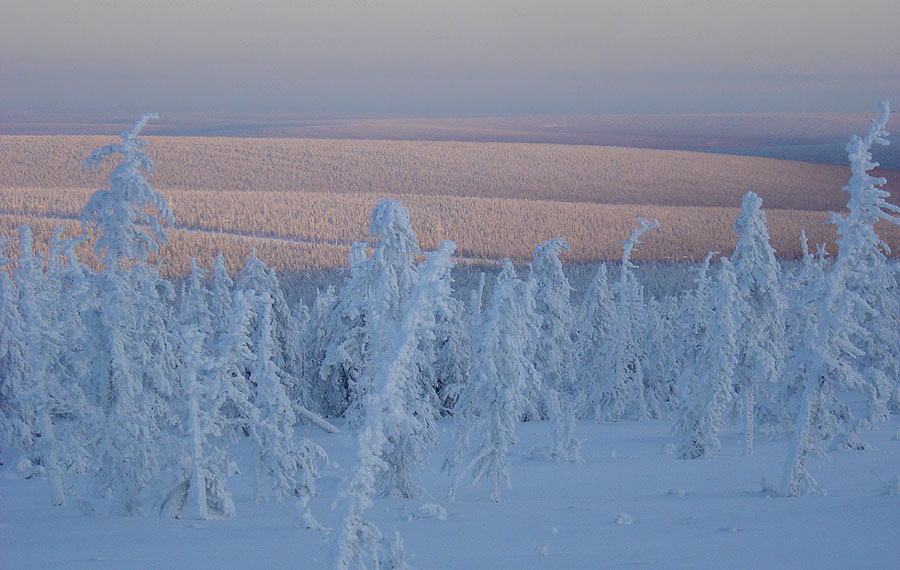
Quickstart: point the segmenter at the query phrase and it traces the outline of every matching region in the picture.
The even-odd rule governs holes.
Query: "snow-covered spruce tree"
[[[250,424],[256,421],[257,410],[253,405],[254,392],[249,381],[249,372],[257,359],[252,349],[253,323],[257,317],[258,304],[254,293],[235,290],[232,299],[233,307],[227,330],[216,338],[214,352],[213,375],[221,381],[222,402],[223,414],[229,419],[227,433],[234,438],[250,435]]]
[[[87,238],[83,235],[66,240],[62,236],[63,227],[58,227],[51,241],[45,281],[49,296],[54,299],[53,322],[52,326],[60,331],[65,349],[60,356],[59,364],[62,368],[61,376],[82,386],[86,385],[91,366],[84,347],[89,346],[87,339],[91,333],[85,328],[84,313],[89,312],[93,297],[91,289],[93,274],[91,270],[81,262],[74,249]]]
[[[538,334],[533,305],[522,301],[531,298],[524,283],[515,277],[515,272],[509,260],[504,260],[504,265],[494,289],[490,305],[483,313],[481,322],[473,334],[469,378],[455,409],[458,432],[457,441],[459,446],[445,464],[445,470],[452,471],[460,462],[464,445],[474,436],[478,439],[477,447],[467,465],[458,475],[450,490],[451,501],[455,496],[456,490],[467,474],[471,473],[474,485],[486,480],[491,487],[490,500],[500,503],[502,487],[511,485],[506,457],[510,446],[517,442],[516,427],[527,407],[527,398],[532,386],[539,386],[539,378],[531,356],[532,350],[526,345]]]
[[[697,269],[697,276],[694,289],[686,292],[683,296],[680,307],[679,333],[680,343],[680,359],[684,367],[693,366],[698,354],[702,347],[705,332],[709,322],[709,312],[713,306],[715,293],[714,285],[715,281],[711,279],[709,267],[713,256],[720,252],[709,252]]]
[[[228,396],[213,360],[215,340],[210,303],[210,294],[202,282],[202,273],[192,259],[190,276],[180,306],[178,333],[180,362],[177,369],[183,395],[175,407],[180,429],[167,449],[165,465],[171,480],[160,504],[160,513],[173,518],[225,519],[235,517],[234,504],[227,486],[227,477],[237,472],[237,467],[227,454],[225,437],[228,420],[223,414],[222,405]]]
[[[308,439],[304,439],[300,444],[298,450],[298,469],[295,476],[296,482],[294,494],[298,497],[297,506],[300,512],[298,524],[310,530],[321,531],[327,531],[313,515],[310,507],[312,500],[318,496],[316,482],[320,475],[320,464],[334,468],[340,468],[337,464],[331,461],[324,449]]]
[[[285,389],[285,373],[275,361],[275,341],[272,299],[267,293],[263,293],[259,305],[261,309],[255,341],[256,359],[251,371],[250,382],[256,387],[254,405],[259,412],[257,421],[250,425],[256,463],[256,503],[263,503],[268,496],[267,487],[271,488],[277,500],[282,501],[294,492],[295,486],[294,475],[298,469],[297,456],[293,440],[293,425],[297,421]]]
[[[415,383],[416,371],[415,354],[423,336],[433,335],[437,305],[446,302],[449,281],[446,276],[452,266],[450,256],[455,248],[454,243],[445,241],[440,244],[438,252],[430,254],[414,289],[402,306],[402,319],[389,330],[385,330],[386,341],[390,348],[380,352],[370,366],[378,370],[374,390],[363,394],[365,412],[362,416],[363,423],[358,433],[358,456],[355,471],[345,482],[338,499],[345,506],[345,512],[336,536],[335,567],[341,570],[352,568],[367,568],[370,561],[378,569],[393,560],[393,566],[407,558],[402,551],[390,548],[380,530],[372,523],[364,519],[365,511],[372,506],[372,498],[385,478],[395,481],[408,478],[408,468],[422,462],[428,442],[420,439],[422,415],[409,406],[419,388]]]
[[[139,309],[135,334],[139,350],[138,361],[147,385],[155,392],[170,402],[180,395],[175,370],[178,364],[177,311],[176,292],[171,282],[159,276],[158,268],[139,263],[130,269],[135,297]]]
[[[226,268],[223,255],[219,254],[215,259],[212,278],[209,282],[208,287],[211,297],[210,309],[213,332],[216,338],[225,333],[228,328],[233,309],[233,295],[234,283]]]
[[[452,414],[461,391],[465,389],[469,367],[470,335],[479,322],[483,308],[483,297],[485,281],[485,274],[482,270],[479,275],[478,283],[469,294],[469,298],[464,303],[453,298],[450,301],[454,310],[454,317],[445,323],[450,330],[438,336],[446,336],[444,349],[438,353],[435,367],[444,378],[453,378],[456,380],[447,382],[439,386],[438,395],[442,406],[441,413]]]
[[[427,254],[427,260],[420,268],[419,282],[402,307],[404,315],[407,311],[433,311],[431,316],[425,315],[417,317],[416,335],[405,339],[404,321],[387,323],[381,342],[372,344],[378,349],[373,354],[375,366],[369,368],[366,373],[374,373],[380,376],[373,379],[372,385],[381,385],[384,381],[379,377],[387,373],[385,366],[395,358],[398,339],[403,339],[404,347],[399,361],[391,370],[391,374],[400,374],[397,380],[398,396],[403,398],[398,403],[410,416],[411,420],[392,428],[387,434],[387,441],[382,457],[387,465],[379,480],[378,488],[382,494],[408,498],[421,497],[427,493],[411,479],[412,470],[428,467],[428,449],[436,444],[436,420],[439,414],[439,402],[430,376],[427,371],[435,342],[443,320],[452,309],[450,270],[453,264],[449,257],[455,249],[453,241],[443,241],[437,252]]]
[[[709,458],[714,456],[721,447],[718,436],[726,412],[734,396],[734,371],[737,363],[738,351],[736,340],[739,317],[739,294],[733,268],[728,258],[723,258],[711,304],[698,314],[706,318],[707,322],[702,328],[699,348],[695,358],[684,368],[679,388],[680,409],[674,428],[681,442],[679,456],[685,459]]]
[[[68,374],[64,367],[65,337],[56,319],[60,299],[54,294],[58,292],[49,287],[46,277],[44,259],[34,254],[31,230],[27,225],[20,228],[21,252],[14,275],[20,290],[20,313],[23,317],[26,365],[24,378],[18,397],[34,415],[32,428],[35,434],[27,458],[32,467],[30,475],[45,474],[50,486],[51,502],[54,506],[63,506],[67,500],[64,480],[69,466],[83,465],[87,454],[84,448],[85,438],[79,428],[90,421],[91,413],[79,386]]]
[[[602,420],[602,405],[605,386],[604,381],[606,373],[612,370],[610,354],[615,336],[615,326],[618,319],[612,291],[609,282],[606,263],[602,263],[598,268],[585,296],[577,321],[577,346],[580,377],[585,384],[587,408],[583,413],[586,417],[594,417],[598,423]]]
[[[318,446],[306,440],[300,448],[295,445],[293,427],[296,422],[294,407],[285,389],[287,373],[278,367],[274,359],[274,350],[276,345],[274,309],[272,299],[263,294],[259,304],[261,311],[256,338],[256,360],[251,370],[250,381],[256,388],[253,404],[256,409],[255,421],[250,424],[257,473],[256,498],[258,503],[264,502],[268,496],[267,491],[270,487],[276,499],[281,501],[290,496],[300,496],[300,489],[296,478],[298,470],[305,466],[314,465],[317,458],[324,457],[327,463],[327,454]]]
[[[436,338],[434,345],[433,386],[437,396],[441,414],[446,415],[451,413],[460,391],[465,384],[468,365],[468,321],[465,303],[451,296],[447,300],[448,314],[437,314]],[[451,279],[449,273],[446,279]]]
[[[87,238],[83,235],[68,239],[62,238],[62,227],[58,227],[51,241],[45,280],[46,294],[53,302],[49,326],[59,332],[59,341],[63,349],[56,354],[55,365],[58,369],[56,376],[60,378],[65,388],[58,391],[59,399],[66,403],[59,408],[59,421],[55,424],[57,439],[64,442],[67,473],[84,473],[89,471],[92,465],[92,459],[88,453],[90,438],[84,438],[85,434],[92,433],[101,417],[97,407],[89,403],[87,396],[88,390],[92,385],[91,339],[94,334],[86,327],[85,316],[90,315],[96,307],[96,297],[94,293],[94,273],[82,263],[75,252],[75,248]]]
[[[559,256],[560,252],[569,249],[568,243],[560,239],[553,239],[536,246],[529,276],[529,286],[533,293],[535,301],[535,312],[541,324],[535,342],[535,366],[544,388],[545,410],[554,424],[554,442],[547,452],[548,456],[558,461],[580,462],[580,442],[575,435],[575,418],[584,395],[575,378],[574,314],[570,302],[571,287],[564,273]]]
[[[618,421],[625,418],[646,420],[659,415],[658,403],[648,404],[644,382],[643,366],[646,356],[641,333],[643,329],[644,307],[643,290],[632,270],[635,266],[630,260],[631,253],[636,245],[640,244],[639,237],[647,231],[659,227],[658,221],[651,222],[645,218],[639,216],[638,221],[640,227],[633,230],[628,240],[624,241],[620,280],[614,287],[618,309],[615,335],[611,349],[612,369],[601,403],[602,417],[610,421]]]
[[[351,247],[350,262],[347,276],[338,297],[331,286],[320,295],[314,310],[326,309],[320,320],[311,321],[316,325],[316,330],[308,332],[312,343],[312,354],[307,357],[313,363],[319,363],[319,368],[313,383],[313,397],[322,413],[330,417],[342,417],[350,405],[350,395],[358,383],[363,365],[366,361],[367,339],[366,320],[364,316],[363,301],[366,295],[364,244],[357,242]],[[362,251],[362,257],[354,254]]]
[[[769,435],[781,435],[790,434],[794,423],[798,400],[802,391],[802,384],[795,375],[787,372],[788,361],[793,355],[794,348],[802,345],[817,327],[819,304],[814,301],[815,293],[812,284],[822,279],[828,270],[829,262],[824,245],[818,244],[816,253],[810,251],[808,240],[803,230],[800,237],[802,256],[799,266],[790,272],[785,272],[783,287],[788,308],[784,316],[786,357],[779,382],[766,400],[756,403],[761,428]]]
[[[873,144],[888,145],[886,126],[890,113],[888,100],[880,103],[881,118],[873,122],[866,137],[852,136],[846,147],[853,175],[845,189],[849,194],[847,215],[831,213],[831,222],[836,225],[838,251],[835,265],[841,265],[846,288],[858,294],[863,305],[852,313],[865,334],[854,337],[853,342],[864,352],[854,365],[867,381],[863,388],[868,400],[868,420],[873,422],[886,421],[889,414],[888,405],[893,402],[894,412],[900,412],[900,289],[897,285],[896,268],[888,264],[887,256],[891,250],[875,231],[875,221],[882,220],[900,226],[900,207],[885,201],[891,195],[881,187],[886,183],[886,179],[873,177],[867,172],[879,165],[873,162],[870,150]]]
[[[302,405],[308,409],[314,408],[314,404],[310,379],[310,365],[305,361],[307,339],[305,334],[309,327],[310,309],[300,297],[291,307],[291,316],[290,323],[292,327],[288,335],[288,344],[287,348],[289,355],[287,359],[291,364],[291,375],[295,377],[288,393],[293,402],[302,402]]]
[[[87,395],[102,412],[102,420],[97,430],[93,454],[95,461],[95,489],[99,497],[111,497],[114,503],[113,512],[128,515],[143,514],[139,495],[156,473],[160,451],[158,434],[161,421],[169,416],[165,399],[152,385],[151,379],[145,378],[140,364],[143,350],[137,339],[139,307],[135,300],[135,288],[128,276],[121,271],[109,270],[98,282],[98,308],[89,315],[88,328],[97,331],[92,348],[93,356],[92,384]]]
[[[33,439],[34,413],[27,401],[22,399],[21,395],[27,373],[26,363],[25,324],[19,309],[19,292],[8,271],[11,260],[5,254],[6,240],[0,237],[0,437],[2,442],[26,449],[31,446]]]
[[[485,272],[481,271],[479,274],[479,279],[477,285],[470,293],[467,305],[467,310],[470,317],[470,325],[477,324],[481,313],[483,309],[483,302],[485,279]]]
[[[236,284],[238,290],[257,294],[257,300],[261,303],[267,303],[271,306],[272,320],[271,336],[274,342],[272,357],[277,367],[285,373],[282,380],[285,384],[285,390],[292,401],[299,406],[308,407],[310,400],[310,389],[303,376],[301,357],[298,346],[293,337],[297,330],[297,326],[274,270],[268,267],[257,256],[254,248]],[[263,307],[258,307],[255,312],[258,319],[262,318]],[[254,322],[254,328],[259,329],[259,322]]]
[[[254,327],[257,331],[255,343],[257,356],[259,352],[261,321],[266,310],[270,312],[272,322],[269,331],[272,345],[270,355],[276,368],[280,371],[280,378],[285,392],[292,406],[296,418],[312,424],[329,433],[339,433],[338,429],[309,409],[313,400],[311,387],[305,375],[303,342],[299,338],[301,325],[297,322],[294,312],[290,310],[273,269],[264,270],[264,265],[261,261],[252,259],[235,288],[255,296],[257,306],[253,313],[257,315]],[[301,302],[300,313],[305,312]]]
[[[816,490],[816,484],[806,467],[808,456],[824,455],[824,442],[839,431],[850,435],[847,442],[851,443],[860,426],[851,422],[848,409],[837,400],[836,393],[845,390],[858,391],[868,396],[870,417],[879,413],[887,396],[882,390],[881,375],[893,365],[887,353],[874,361],[866,354],[867,342],[883,342],[883,339],[872,339],[879,316],[876,312],[880,302],[873,299],[884,293],[877,288],[886,285],[881,276],[886,247],[874,231],[874,222],[880,219],[898,224],[900,208],[885,201],[889,194],[880,188],[886,180],[869,176],[868,171],[875,167],[870,152],[873,144],[887,144],[885,127],[890,113],[888,102],[882,100],[880,120],[871,122],[868,132],[864,137],[852,136],[847,145],[852,174],[847,190],[850,195],[848,216],[832,213],[832,221],[837,227],[839,252],[832,268],[823,278],[808,285],[806,298],[817,305],[815,328],[804,336],[802,344],[794,349],[787,366],[788,380],[798,387],[796,422],[786,466],[782,493],[789,497]],[[867,286],[867,280],[873,283],[872,289]]]
[[[372,390],[364,371],[376,349],[370,343],[378,341],[387,323],[401,320],[401,304],[409,295],[418,277],[414,260],[419,251],[415,234],[411,228],[408,211],[396,200],[382,199],[374,206],[370,219],[369,239],[374,241],[374,251],[368,259],[362,259],[364,248],[357,244],[351,253],[350,275],[340,292],[338,301],[329,317],[328,342],[320,371],[320,380],[327,389],[326,413],[330,415],[347,414],[353,425],[361,425],[362,396]]]
[[[82,225],[96,233],[95,250],[106,268],[96,285],[97,304],[88,317],[88,328],[94,331],[91,359],[93,363],[92,386],[88,396],[103,413],[103,427],[98,430],[93,454],[97,463],[94,480],[97,493],[102,497],[112,497],[117,513],[132,515],[143,512],[139,496],[156,472],[160,453],[158,433],[162,423],[169,419],[168,400],[173,394],[173,371],[161,369],[173,360],[169,354],[153,353],[166,346],[159,341],[168,337],[173,327],[161,316],[164,311],[157,306],[161,284],[154,269],[146,265],[147,257],[158,252],[158,243],[167,241],[162,225],[174,221],[166,199],[153,191],[140,169],[150,172],[153,164],[143,150],[146,142],[136,137],[148,120],[157,116],[149,114],[141,117],[131,129],[121,134],[122,142],[97,149],[84,162],[85,168],[95,168],[107,157],[120,153],[124,159],[110,173],[109,188],[96,191],[83,210]]]
[[[800,238],[802,256],[799,266],[785,276],[783,289],[788,307],[785,316],[785,342],[787,347],[797,346],[799,339],[797,335],[801,320],[810,318],[810,310],[816,307],[805,302],[803,298],[809,284],[822,278],[826,269],[824,257],[819,259],[810,251],[808,240],[805,231],[801,231]],[[819,250],[824,253],[824,248]]]
[[[330,285],[323,290],[318,291],[310,310],[310,314],[304,333],[303,359],[306,380],[311,387],[311,398],[315,411],[331,417],[339,414],[343,402],[346,402],[346,394],[337,390],[336,386],[329,385],[319,377],[331,338],[329,325],[334,316],[334,308],[337,302],[334,286]]]
[[[752,191],[743,196],[741,214],[735,222],[734,229],[739,238],[733,257],[734,268],[741,300],[740,328],[737,340],[740,353],[735,371],[736,391],[741,399],[745,423],[745,455],[751,455],[753,451],[756,399],[765,399],[768,386],[774,385],[778,380],[786,353],[784,315],[788,306],[779,281],[779,266],[769,241],[765,214],[761,211],[762,200]]]
[[[682,364],[680,351],[679,324],[679,300],[675,295],[659,300],[649,298],[646,303],[644,334],[647,354],[653,356],[648,358],[644,367],[645,385],[648,401],[658,403],[661,416],[675,411],[677,398],[676,394],[677,384],[680,377]]]

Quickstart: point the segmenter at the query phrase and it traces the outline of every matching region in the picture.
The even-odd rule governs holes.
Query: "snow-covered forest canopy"
[[[900,413],[900,293],[895,265],[873,226],[880,219],[900,226],[900,208],[888,202],[884,179],[872,177],[871,146],[887,144],[888,102],[864,136],[852,136],[847,146],[851,169],[845,214],[831,214],[839,236],[837,252],[811,251],[803,235],[803,262],[782,267],[770,243],[761,199],[749,191],[733,224],[738,243],[731,260],[712,251],[694,273],[693,285],[666,297],[648,295],[630,259],[642,236],[660,224],[640,217],[623,243],[621,264],[599,266],[589,288],[575,296],[559,257],[569,246],[562,238],[538,244],[525,274],[504,260],[494,282],[457,287],[452,278],[454,243],[445,240],[435,252],[422,252],[401,202],[383,198],[372,211],[368,239],[354,244],[341,286],[323,288],[310,303],[285,293],[274,270],[252,255],[239,275],[229,275],[220,257],[210,274],[195,266],[188,280],[164,280],[151,261],[166,241],[165,227],[175,221],[166,198],[153,190],[146,176],[154,169],[139,133],[153,115],[144,115],[114,143],[95,150],[83,163],[89,169],[108,159],[118,160],[105,189],[95,192],[83,209],[81,238],[52,240],[47,256],[35,253],[29,227],[20,228],[20,252],[0,251],[0,462],[13,462],[24,478],[46,481],[51,504],[90,516],[147,515],[205,520],[240,517],[230,482],[240,470],[253,474],[255,502],[295,500],[301,527],[325,535],[330,568],[409,568],[410,560],[400,534],[374,524],[369,514],[377,496],[452,502],[473,485],[491,502],[500,502],[516,480],[509,461],[524,423],[549,425],[546,441],[523,453],[534,461],[580,465],[585,441],[578,428],[585,423],[670,422],[674,455],[683,460],[711,459],[722,453],[725,426],[740,425],[739,453],[751,456],[759,439],[789,441],[781,475],[763,481],[769,496],[794,497],[819,492],[814,459],[844,450],[867,450],[867,435]],[[299,433],[349,434],[355,450],[354,463],[342,465],[342,481],[335,496],[320,497],[317,482],[322,469],[338,469],[326,447]],[[73,248],[90,239],[104,269],[95,272],[80,262]],[[333,501],[340,523],[328,529],[314,511]],[[444,489],[426,488],[422,477],[436,467],[448,475]],[[446,518],[444,507],[429,501],[414,516]],[[439,467],[431,459],[438,448],[447,450]],[[417,553],[416,562],[429,566],[428,553]]]

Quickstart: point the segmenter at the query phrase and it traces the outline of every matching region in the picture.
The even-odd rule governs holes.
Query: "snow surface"
[[[794,498],[778,497],[762,492],[762,477],[780,483],[788,442],[758,437],[754,456],[744,457],[741,426],[726,424],[721,435],[723,451],[713,460],[678,460],[670,422],[660,422],[578,423],[577,432],[584,440],[582,465],[527,458],[529,450],[552,442],[552,422],[517,424],[520,441],[509,454],[512,489],[504,490],[502,504],[490,503],[486,488],[462,485],[453,504],[444,499],[452,480],[438,471],[456,428],[448,420],[438,423],[440,446],[432,452],[433,471],[414,474],[433,497],[418,501],[379,497],[366,516],[387,535],[397,528],[418,569],[766,568],[836,568],[897,569],[900,558],[900,497],[884,484],[900,474],[900,416],[863,435],[871,451],[832,451],[829,459],[813,465],[811,471],[825,493]],[[51,508],[46,480],[27,480],[15,469],[16,451],[4,448],[0,470],[0,568],[21,570],[55,568],[75,569],[236,568],[297,569],[331,568],[333,555],[326,535],[295,526],[300,514],[293,502],[256,504],[252,468],[230,479],[238,518],[224,521],[175,520],[161,517],[86,517],[74,502],[66,508]],[[317,484],[321,494],[312,504],[313,513],[325,526],[336,527],[340,512],[330,509],[343,477],[354,467],[355,439],[347,434],[326,434],[315,428],[299,429],[297,434],[323,446],[343,470],[325,469]],[[241,441],[233,451],[239,465],[251,466],[249,441]],[[85,476],[74,476],[68,482],[87,497]],[[433,502],[446,509],[446,520],[426,513],[440,513]]]

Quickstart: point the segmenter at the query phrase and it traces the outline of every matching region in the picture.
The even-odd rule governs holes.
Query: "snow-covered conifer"
[[[331,461],[323,448],[305,438],[298,447],[298,469],[295,476],[296,482],[295,494],[298,498],[297,503],[298,509],[302,511],[300,515],[300,521],[307,529],[321,531],[325,530],[311,512],[310,504],[318,495],[316,483],[320,475],[320,464],[330,467],[340,467]]]
[[[162,424],[171,418],[168,402],[175,394],[172,346],[172,320],[163,306],[171,293],[171,286],[159,279],[156,270],[145,265],[148,255],[158,252],[158,243],[167,241],[162,225],[174,221],[166,199],[151,188],[140,169],[151,171],[152,163],[143,150],[146,142],[136,137],[147,121],[156,115],[141,116],[130,130],[121,134],[122,142],[97,149],[84,162],[85,168],[94,168],[108,156],[121,153],[123,160],[111,171],[108,189],[95,191],[83,211],[82,223],[85,228],[92,227],[98,232],[95,249],[107,269],[96,285],[97,304],[89,310],[87,327],[94,332],[91,339],[92,385],[88,395],[103,414],[103,426],[97,430],[95,486],[100,496],[112,498],[119,513],[131,515],[141,513],[140,494],[156,473],[160,452],[158,433]]]
[[[372,497],[380,487],[384,490],[386,480],[390,490],[412,490],[408,470],[424,460],[424,450],[429,442],[422,440],[424,417],[409,405],[419,387],[415,385],[415,353],[423,335],[433,334],[436,305],[447,298],[447,275],[452,265],[450,256],[456,246],[451,242],[442,242],[438,252],[430,254],[413,292],[402,306],[402,319],[384,339],[390,348],[380,352],[372,365],[376,370],[374,390],[363,395],[365,412],[358,436],[358,456],[355,471],[344,484],[338,500],[345,504],[345,513],[336,537],[335,568],[348,569],[354,564],[365,569],[368,559],[378,567],[387,560],[390,549],[378,527],[364,519],[364,514],[372,505]]]
[[[471,292],[467,304],[467,310],[472,320],[472,324],[477,323],[480,315],[483,309],[483,302],[485,279],[485,271],[480,271],[478,283]]]
[[[375,345],[384,337],[381,333],[389,322],[401,320],[401,306],[416,283],[417,275],[414,259],[419,252],[415,234],[411,228],[408,211],[396,200],[382,199],[374,206],[370,219],[369,239],[374,241],[374,250],[370,257],[363,259],[363,248],[357,245],[351,252],[350,275],[340,292],[340,297],[329,318],[328,342],[319,378],[330,390],[327,413],[337,415],[348,413],[352,424],[359,425],[363,396],[372,390],[370,383],[372,376],[363,374],[373,355],[381,351]]]
[[[879,165],[872,161],[870,150],[873,144],[888,145],[886,126],[890,113],[888,100],[880,103],[881,116],[878,121],[873,121],[866,137],[852,136],[846,147],[850,161],[852,175],[846,190],[849,195],[847,215],[832,213],[830,221],[836,225],[838,251],[834,269],[845,279],[844,287],[858,294],[862,303],[852,314],[865,334],[855,336],[853,341],[864,352],[854,365],[861,373],[866,382],[863,388],[868,400],[868,420],[873,421],[885,421],[889,415],[888,404],[893,398],[895,404],[900,393],[900,289],[897,285],[896,269],[889,265],[887,259],[890,249],[875,231],[875,222],[881,220],[900,226],[900,207],[885,201],[891,194],[883,189],[886,179],[873,177],[867,172]]]
[[[575,436],[575,419],[583,394],[575,379],[575,344],[572,336],[574,331],[574,315],[570,302],[571,287],[563,271],[559,256],[560,252],[569,249],[568,243],[559,239],[554,239],[536,246],[529,276],[529,285],[535,300],[535,311],[540,323],[539,333],[535,340],[535,366],[544,387],[546,411],[554,424],[554,441],[549,452],[550,456],[561,461],[580,462],[580,442]]]
[[[297,420],[285,389],[285,372],[275,363],[275,347],[273,302],[266,292],[260,300],[261,312],[258,319],[259,327],[256,333],[256,360],[251,371],[250,382],[256,387],[254,405],[258,412],[256,421],[249,425],[253,439],[257,478],[256,493],[257,503],[262,503],[268,497],[267,488],[271,488],[277,500],[281,501],[294,493],[296,487],[295,474],[298,468],[298,455],[293,442],[293,426]]]
[[[103,421],[97,432],[96,448],[94,456],[98,464],[95,479],[97,493],[102,497],[112,496],[117,513],[130,515],[143,514],[139,495],[157,472],[160,447],[157,435],[161,420],[169,416],[164,397],[146,382],[141,365],[147,353],[139,344],[135,332],[140,330],[138,326],[140,305],[135,302],[134,287],[127,275],[117,271],[108,271],[100,282],[100,308],[92,316],[88,327],[96,331],[93,359],[93,386],[90,395],[103,414]]]
[[[682,373],[679,399],[681,406],[675,425],[675,429],[681,441],[680,458],[689,459],[714,457],[720,446],[718,436],[727,408],[734,396],[734,372],[738,355],[736,337],[739,320],[739,294],[732,265],[727,258],[723,258],[711,304],[700,313],[707,319],[700,340],[698,352]]]
[[[180,358],[178,373],[183,394],[180,404],[176,407],[179,418],[180,434],[167,449],[166,470],[171,476],[172,480],[160,503],[160,513],[174,518],[225,519],[235,517],[235,507],[227,486],[227,478],[237,472],[237,467],[227,454],[224,437],[228,420],[224,415],[222,407],[227,395],[213,360],[214,335],[209,292],[202,282],[202,272],[191,259],[191,276],[183,296],[179,316],[179,346]]]
[[[801,250],[803,254],[800,265],[790,274],[786,274],[784,281],[784,290],[788,309],[784,316],[786,357],[782,367],[782,373],[779,383],[766,400],[757,404],[757,409],[762,428],[771,434],[790,434],[794,423],[798,400],[802,391],[802,382],[795,373],[787,369],[797,347],[802,346],[814,332],[817,326],[819,305],[815,300],[817,283],[823,279],[828,269],[829,263],[827,252],[823,244],[818,244],[815,254],[810,249],[805,232],[801,231]]]
[[[599,422],[602,418],[602,404],[605,387],[605,376],[612,371],[610,354],[615,336],[615,327],[618,319],[617,312],[609,282],[606,263],[602,263],[598,268],[585,296],[577,321],[577,344],[579,367],[579,375],[585,384],[583,388],[587,393],[586,402],[590,403],[584,414],[595,418]]]
[[[468,322],[465,305],[459,300],[451,296],[447,300],[449,314],[437,314],[436,339],[434,353],[434,387],[440,406],[441,413],[446,414],[451,412],[457,399],[459,392],[465,384],[468,365]]]
[[[328,327],[336,321],[334,308],[337,302],[334,286],[328,286],[323,290],[319,290],[311,307],[310,314],[304,335],[304,361],[306,368],[306,378],[311,387],[311,397],[316,411],[327,416],[339,415],[342,403],[346,402],[346,394],[338,390],[338,386],[332,385],[320,378],[320,373],[323,369],[323,364],[334,330]]]
[[[382,458],[387,466],[379,479],[379,492],[406,498],[421,496],[425,493],[411,478],[412,470],[428,466],[427,450],[436,443],[437,396],[427,374],[423,374],[423,359],[428,356],[428,348],[436,339],[440,317],[450,312],[450,270],[453,264],[450,257],[456,246],[452,241],[442,241],[438,251],[426,255],[427,259],[421,270],[417,284],[403,306],[403,320],[384,329],[386,345],[373,361],[372,371],[376,371],[379,376],[372,384],[383,385],[388,381],[382,377],[389,373],[393,401],[391,405],[394,414],[407,414],[407,419],[398,418],[388,425]]]
[[[450,492],[451,499],[466,475],[472,473],[473,485],[486,480],[491,488],[490,499],[496,502],[501,501],[501,488],[510,484],[506,455],[510,446],[517,442],[516,425],[526,411],[527,396],[532,386],[540,384],[528,344],[537,335],[536,322],[533,306],[522,302],[530,297],[523,282],[517,279],[511,263],[504,259],[504,266],[493,292],[490,304],[482,315],[481,323],[473,334],[469,378],[457,404],[455,415],[459,431],[458,441],[460,446],[474,436],[478,439],[477,447],[467,465],[459,474]],[[462,453],[461,446],[445,465],[448,470],[459,464]]]
[[[681,372],[682,362],[680,357],[679,316],[678,297],[672,296],[661,300],[647,299],[643,331],[648,358],[644,370],[647,399],[659,410],[661,415],[671,412],[675,409],[677,400],[676,391]]]
[[[270,304],[272,319],[271,335],[274,343],[271,356],[276,366],[283,371],[282,381],[286,392],[293,405],[307,409],[311,404],[311,388],[304,373],[298,324],[295,320],[294,312],[290,309],[273,267],[268,269],[256,255],[254,250],[235,286],[239,290],[258,293],[258,302]],[[261,319],[263,310],[260,306],[256,312]],[[259,323],[254,324],[259,329]]]
[[[233,435],[249,433],[249,424],[255,421],[257,412],[253,404],[253,391],[249,381],[249,372],[257,359],[253,351],[253,331],[252,324],[256,318],[257,302],[254,294],[235,289],[233,296],[233,308],[228,327],[224,334],[217,337],[214,352],[213,373],[222,383],[221,388],[224,413],[230,419],[228,432]]]
[[[881,102],[881,118],[872,122],[865,137],[852,136],[846,146],[853,174],[846,189],[850,195],[848,203],[849,215],[832,214],[832,221],[837,227],[839,251],[833,267],[825,276],[807,287],[806,298],[817,305],[815,328],[803,337],[803,343],[794,349],[788,365],[788,380],[797,387],[796,422],[787,463],[782,493],[789,497],[815,490],[816,484],[807,467],[807,457],[824,454],[824,442],[841,430],[853,439],[860,426],[850,424],[849,410],[838,402],[836,393],[845,390],[856,390],[868,396],[870,418],[879,415],[887,398],[881,383],[893,365],[890,353],[882,353],[874,360],[869,359],[866,348],[879,317],[877,296],[883,294],[886,282],[882,280],[886,247],[874,230],[874,223],[881,219],[898,225],[900,208],[885,201],[889,194],[880,187],[887,181],[869,176],[868,171],[875,167],[870,151],[873,144],[887,144],[885,127],[890,114],[887,100]],[[875,284],[870,290],[866,281]]]
[[[90,420],[90,412],[79,385],[66,375],[63,356],[67,349],[64,345],[65,336],[55,319],[59,300],[54,289],[47,287],[44,259],[34,254],[30,227],[24,225],[20,230],[21,253],[14,274],[20,290],[20,312],[23,319],[26,362],[25,375],[18,394],[19,399],[33,415],[33,429],[36,435],[29,450],[28,459],[35,468],[45,475],[50,485],[51,503],[55,506],[65,505],[66,495],[64,480],[69,465],[83,465],[87,454],[84,447],[84,438],[80,428]],[[59,426],[64,416],[68,425]]]
[[[215,260],[213,271],[213,276],[208,285],[211,297],[210,309],[213,326],[213,331],[216,337],[222,334],[227,330],[233,307],[233,295],[234,283],[227,271],[223,257],[220,253]]]
[[[643,291],[633,271],[634,265],[630,259],[634,247],[641,243],[638,238],[647,231],[659,227],[658,221],[651,222],[645,218],[639,216],[638,221],[640,227],[633,230],[629,238],[624,243],[620,278],[614,289],[617,299],[618,310],[615,335],[611,349],[612,369],[604,394],[601,407],[603,418],[613,421],[629,418],[645,420],[658,416],[659,410],[656,405],[648,405],[644,383],[643,364],[646,358],[641,332],[644,319],[644,306]]]
[[[0,435],[1,441],[27,449],[32,444],[33,436],[34,412],[20,394],[23,389],[27,371],[26,364],[25,325],[19,309],[19,292],[7,269],[12,262],[5,254],[6,239],[0,238]]]
[[[736,389],[741,399],[745,421],[745,455],[752,455],[755,421],[755,403],[758,396],[765,397],[768,387],[778,381],[786,352],[784,315],[788,306],[779,282],[779,266],[774,255],[776,251],[770,246],[765,215],[761,209],[762,199],[752,192],[747,192],[742,201],[742,212],[735,223],[734,228],[739,238],[733,257],[734,267],[741,299],[740,329],[737,340],[740,353],[735,371]]]

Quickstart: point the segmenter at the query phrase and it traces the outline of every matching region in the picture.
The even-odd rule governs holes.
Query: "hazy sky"
[[[0,110],[269,111],[339,114],[453,115],[537,113],[626,113],[790,111],[871,111],[879,98],[893,95],[900,108],[900,11],[895,0],[636,0],[617,2],[598,0],[357,0],[181,0],[0,0]]]

